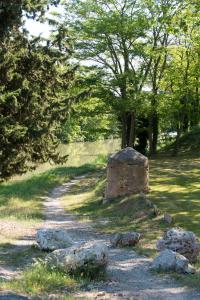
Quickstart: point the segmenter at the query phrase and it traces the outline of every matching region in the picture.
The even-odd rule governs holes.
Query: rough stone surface
[[[56,267],[62,270],[67,273],[76,273],[80,269],[82,273],[91,267],[89,266],[96,267],[105,268],[107,264],[108,260],[108,250],[106,245],[99,242],[89,242],[74,246],[66,249],[55,250],[46,257],[46,262],[49,267]]]
[[[41,250],[50,250],[52,251],[57,249],[66,248],[72,246],[72,240],[67,231],[63,229],[40,229],[37,231],[36,238],[37,242]]]
[[[141,193],[141,192],[146,193],[149,191],[148,182],[148,158],[144,156],[132,148],[128,147],[117,152],[110,156],[108,163],[107,174],[107,185],[105,193],[105,198],[110,199],[121,196],[134,194]]]
[[[131,246],[135,246],[139,241],[140,237],[140,234],[136,232],[127,232],[125,233],[118,233],[113,236],[112,236],[110,241],[112,246],[115,247]]]
[[[165,249],[168,249],[179,253],[186,257],[190,262],[196,262],[198,254],[199,254],[200,250],[200,244],[196,236],[193,232],[187,231],[182,230],[177,228],[173,228],[169,230],[164,234],[163,238],[157,241],[157,248],[160,252],[161,251]]]
[[[165,249],[167,250],[162,251],[154,260],[152,263],[151,268],[153,270],[168,272],[171,271],[175,272],[180,273],[190,274],[195,272],[195,269],[189,264],[189,260],[187,258],[180,254],[171,250]]]

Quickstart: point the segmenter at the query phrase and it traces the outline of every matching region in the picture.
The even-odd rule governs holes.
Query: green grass
[[[142,254],[153,256],[156,254],[156,241],[170,226],[163,221],[163,214],[166,212],[171,214],[175,220],[173,226],[179,226],[184,229],[193,231],[200,239],[200,229],[199,225],[200,211],[200,158],[191,158],[186,156],[178,158],[161,157],[156,159],[150,160],[150,185],[151,191],[148,196],[152,203],[158,207],[160,214],[156,216],[153,215],[152,209],[139,200],[139,196],[123,197],[112,201],[106,204],[102,205],[103,196],[103,192],[105,188],[106,174],[98,173],[82,180],[79,185],[73,187],[70,194],[65,195],[62,200],[66,210],[70,211],[89,221],[95,221],[97,229],[103,232],[111,233],[123,231],[138,231],[143,235],[139,246],[135,249]],[[199,276],[199,272],[195,275],[187,276],[183,277],[186,283],[188,279],[188,285],[196,286]],[[200,270],[200,263],[196,263],[196,267]]]
[[[44,300],[46,296],[55,293],[59,298],[57,299],[75,299],[69,294],[76,291],[80,286],[81,282],[74,278],[57,270],[51,270],[47,268],[44,264],[39,262],[34,266],[27,268],[23,273],[20,279],[14,279],[8,282],[2,282],[1,284],[2,288],[14,291],[15,292],[33,296],[42,296]]]

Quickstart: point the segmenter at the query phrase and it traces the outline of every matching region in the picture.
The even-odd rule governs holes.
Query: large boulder
[[[163,251],[156,257],[152,263],[151,268],[152,270],[168,272],[170,271],[179,273],[190,274],[195,273],[195,269],[189,264],[189,260],[187,258],[180,254],[171,250],[166,249],[166,250]]]
[[[148,158],[141,154],[131,147],[126,148],[121,150],[113,154],[109,157],[107,169],[107,184],[105,192],[105,199],[109,200],[110,199],[122,196],[135,194],[143,192],[143,193],[147,193],[149,190],[148,176],[149,172],[148,165]],[[104,201],[105,204],[108,201]]]
[[[185,231],[181,229],[175,228],[173,228],[169,230],[164,234],[163,238],[157,241],[157,248],[160,252],[161,251],[165,249],[168,249],[179,253],[186,257],[191,262],[196,262],[198,254],[199,254],[200,250],[200,244],[196,236],[193,232],[187,231]]]
[[[91,277],[96,277],[99,271],[105,271],[106,266],[108,261],[108,249],[106,245],[99,242],[89,242],[81,244],[65,249],[56,250],[49,254],[47,256],[45,260],[47,265],[51,268],[57,268],[67,273],[72,274],[79,274]]]
[[[63,229],[39,229],[37,232],[36,236],[36,240],[40,248],[40,249],[44,250],[51,251],[58,249],[65,248],[72,246],[72,240],[67,231]]]
[[[110,240],[112,246],[115,247],[136,246],[135,245],[139,242],[140,236],[140,234],[136,232],[127,232],[123,233],[118,233],[112,236]]]

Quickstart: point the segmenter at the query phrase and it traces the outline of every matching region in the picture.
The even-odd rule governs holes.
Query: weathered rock
[[[171,250],[165,249],[167,250],[162,251],[154,260],[150,268],[153,270],[168,272],[171,271],[175,272],[180,273],[190,274],[195,273],[195,269],[189,264],[189,260],[185,257],[182,255]]]
[[[108,249],[106,245],[99,242],[89,242],[77,245],[66,249],[62,249],[56,250],[51,253],[47,256],[45,260],[47,265],[52,268],[57,268],[67,273],[74,274],[86,274],[94,277],[97,272],[100,271],[105,270],[108,260]]]
[[[169,224],[171,224],[173,222],[173,218],[170,214],[166,213],[165,213],[163,217],[163,221]]]
[[[148,182],[148,158],[144,156],[132,148],[128,147],[118,152],[111,155],[108,162],[107,175],[107,185],[105,193],[105,198],[110,199],[121,196],[134,194],[141,193],[141,192],[146,193],[149,191]]]
[[[200,244],[196,236],[193,232],[187,231],[182,230],[177,228],[173,228],[169,230],[164,234],[163,238],[157,241],[157,248],[160,252],[161,251],[165,249],[168,249],[179,253],[186,257],[190,262],[196,262],[198,256],[200,251]]]
[[[128,232],[124,233],[118,233],[112,236],[110,240],[112,246],[115,247],[133,246],[134,246],[139,242],[140,238],[140,234],[136,232]]]
[[[39,229],[37,232],[36,236],[36,240],[41,250],[53,250],[70,247],[73,243],[71,238],[67,232],[66,230],[60,229]]]

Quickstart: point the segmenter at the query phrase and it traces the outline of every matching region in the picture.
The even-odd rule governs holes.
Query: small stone
[[[173,218],[170,214],[166,213],[165,213],[163,217],[163,219],[166,223],[171,224],[173,222]]]
[[[58,249],[65,248],[72,246],[72,240],[67,231],[62,229],[39,229],[37,232],[36,236],[36,240],[40,248],[40,249],[44,250],[51,251]]]
[[[140,234],[136,232],[127,232],[123,233],[118,233],[111,237],[110,241],[112,246],[115,247],[133,246],[134,246],[139,242],[140,238]]]
[[[162,251],[154,260],[150,268],[153,270],[168,272],[170,271],[180,273],[186,274],[195,272],[195,269],[189,264],[189,260],[185,257],[182,255],[171,250],[165,249],[167,250]]]

